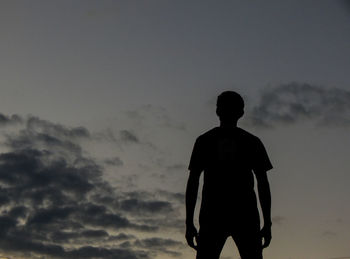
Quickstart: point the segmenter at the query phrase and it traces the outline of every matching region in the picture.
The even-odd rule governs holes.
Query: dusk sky
[[[185,207],[184,198],[188,172],[187,167],[196,136],[218,125],[215,109],[216,96],[227,89],[239,92],[246,101],[245,115],[239,122],[239,126],[258,136],[264,143],[274,168],[268,173],[272,195],[272,243],[264,252],[265,259],[323,259],[350,258],[350,134],[350,1],[344,0],[192,1],[188,0],[102,1],[79,0],[33,1],[2,0],[0,6],[0,258],[23,259],[95,258],[138,259],[195,259],[195,251],[187,246],[184,236]],[[232,240],[228,240],[220,259],[238,259],[239,255]]]

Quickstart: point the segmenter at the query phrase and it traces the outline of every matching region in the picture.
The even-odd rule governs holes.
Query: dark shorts
[[[219,259],[221,251],[228,237],[232,237],[237,247],[241,257],[241,259],[262,259],[262,240],[260,234],[260,225],[257,221],[256,224],[243,224],[235,226],[223,226],[219,227],[217,226],[213,226],[214,224],[201,225],[199,232],[198,243],[197,255],[196,259]]]

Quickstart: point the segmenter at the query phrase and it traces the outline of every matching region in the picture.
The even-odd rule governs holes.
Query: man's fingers
[[[194,249],[197,250],[197,246],[195,245],[194,245],[193,241],[191,245],[189,245],[189,246]]]
[[[192,248],[196,250],[197,250],[197,247],[194,243],[193,238],[195,237],[186,237],[188,245]]]
[[[263,236],[264,242],[262,247],[263,249],[269,246],[271,241],[271,235],[267,235],[269,234]]]
[[[269,238],[264,237],[264,243],[262,247],[263,249],[268,247],[269,246],[271,241],[271,237]]]
[[[187,226],[186,233],[186,239],[189,246],[194,249],[197,250],[198,240],[197,242],[198,234],[196,228],[193,226]],[[197,244],[194,243],[194,239],[195,240]]]
[[[198,242],[199,237],[197,233],[195,236],[195,240],[198,247],[199,240]]]
[[[271,234],[271,230],[269,229],[263,228],[260,233],[262,238],[264,239],[264,242],[262,246],[263,249],[269,246],[272,238]]]

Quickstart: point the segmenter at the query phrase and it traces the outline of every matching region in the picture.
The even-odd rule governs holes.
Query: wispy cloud
[[[148,104],[133,110],[129,110],[125,112],[126,116],[137,124],[140,125],[151,123],[158,127],[171,129],[183,131],[187,129],[184,123],[175,120],[170,116],[169,116],[168,112],[164,107],[160,106],[156,106]]]
[[[139,140],[137,136],[129,130],[121,130],[120,133],[121,140],[126,143],[139,143]]]
[[[338,88],[325,88],[315,85],[303,83],[290,83],[267,89],[262,94],[259,104],[253,107],[248,116],[247,120],[249,124],[258,127],[274,127],[280,125],[287,125],[296,123],[307,120],[312,121],[317,125],[322,126],[350,126],[350,91]]]

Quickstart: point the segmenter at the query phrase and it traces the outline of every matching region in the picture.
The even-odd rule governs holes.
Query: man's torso
[[[200,216],[200,220],[201,224],[207,221],[211,222],[215,221],[226,225],[236,223],[240,224],[244,221],[259,221],[256,197],[254,190],[254,177],[252,171],[252,167],[254,163],[254,149],[256,144],[257,138],[251,134],[239,128],[227,129],[217,127],[200,136],[198,139],[201,148],[204,173],[204,182],[202,194],[202,200]]]

